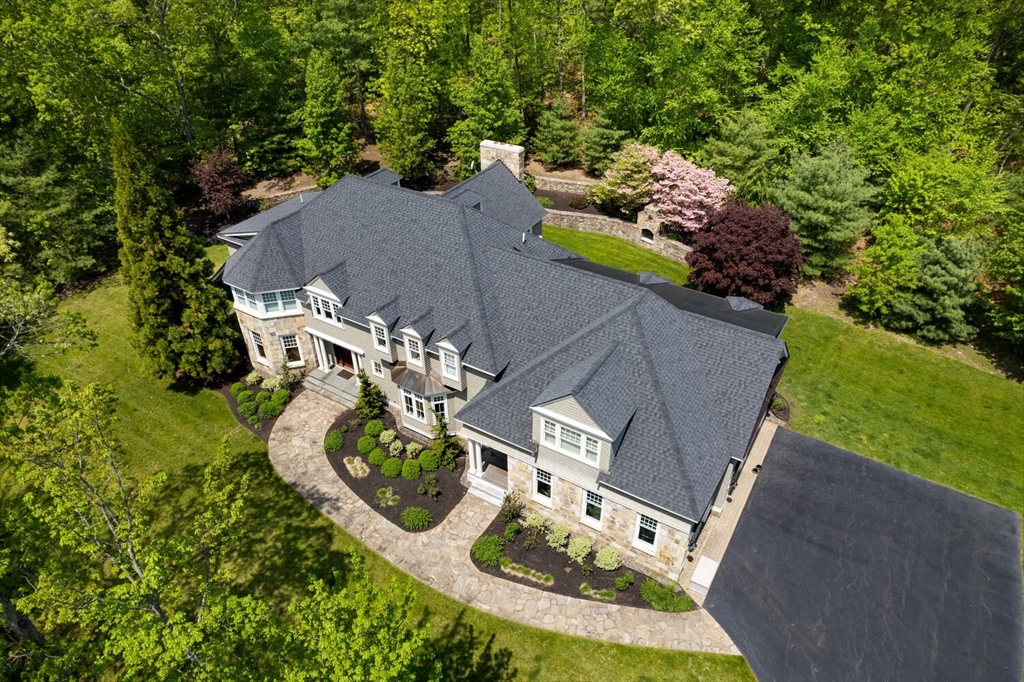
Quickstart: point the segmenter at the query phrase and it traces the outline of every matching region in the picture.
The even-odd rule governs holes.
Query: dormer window
[[[584,460],[595,465],[599,464],[600,445],[599,441],[578,431],[545,419],[543,419],[543,439],[545,444],[575,458]]]
[[[405,338],[408,357],[408,362],[411,364],[422,367],[423,365],[422,344],[420,340],[414,337],[406,336]]]
[[[441,349],[442,369],[444,377],[458,380],[460,378],[459,369],[459,359],[457,354],[446,350]]]
[[[374,344],[376,349],[386,352],[389,350],[388,334],[386,328],[376,324],[371,324],[374,340]]]
[[[310,302],[314,318],[325,320],[331,322],[340,326],[344,326],[341,314],[341,305],[324,297],[310,294]]]

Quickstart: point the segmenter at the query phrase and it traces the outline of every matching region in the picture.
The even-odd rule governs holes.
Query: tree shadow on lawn
[[[424,648],[435,655],[434,659],[424,661],[416,672],[418,680],[428,680],[434,661],[440,661],[443,668],[443,678],[448,682],[512,682],[517,676],[517,669],[511,666],[512,650],[494,647],[495,634],[491,633],[485,638],[477,633],[473,625],[463,622],[466,611],[464,608],[449,625],[425,642]],[[420,627],[431,620],[430,610],[426,607],[416,626]]]

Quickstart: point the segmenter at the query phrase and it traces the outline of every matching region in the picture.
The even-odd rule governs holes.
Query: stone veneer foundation
[[[289,368],[290,373],[297,376],[302,375],[316,368],[317,364],[316,355],[309,334],[304,331],[306,324],[301,308],[298,314],[271,318],[259,318],[236,307],[237,319],[242,332],[253,368],[266,377],[277,376],[285,360],[284,352],[279,336],[293,334],[297,337],[304,365]],[[253,346],[251,331],[255,331],[260,334],[267,357],[266,363],[259,361]]]

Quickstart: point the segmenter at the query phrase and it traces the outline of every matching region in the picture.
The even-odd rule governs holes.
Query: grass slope
[[[330,579],[336,571],[344,577],[348,549],[363,554],[371,571],[382,580],[412,580],[325,517],[276,475],[269,462],[264,444],[235,422],[222,396],[211,391],[179,392],[170,382],[153,378],[128,343],[129,333],[124,315],[126,294],[116,275],[66,302],[66,308],[81,312],[99,336],[99,348],[43,362],[38,369],[84,384],[93,381],[112,383],[121,398],[119,433],[125,444],[130,472],[138,478],[162,470],[169,478],[157,504],[165,512],[159,522],[169,531],[188,520],[187,506],[201,484],[202,469],[212,457],[222,437],[227,433],[252,479],[253,498],[247,508],[249,530],[238,553],[235,568],[241,588],[281,605],[303,594],[309,575]],[[452,679],[477,680],[637,680],[751,680],[755,679],[742,657],[647,649],[566,636],[500,619],[467,607],[413,580],[419,596],[420,615],[433,622],[431,648],[444,661]],[[225,247],[210,248],[214,261],[226,258]]]
[[[863,329],[844,321],[792,307],[788,309],[790,320],[783,334],[792,355],[779,389],[794,407],[790,428],[1024,514],[1024,386],[942,356],[930,349],[903,341],[884,331]],[[651,270],[680,283],[685,279],[686,266],[615,237],[544,226],[544,237],[597,262],[630,271]]]

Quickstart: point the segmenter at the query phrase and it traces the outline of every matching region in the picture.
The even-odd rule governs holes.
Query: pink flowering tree
[[[661,156],[658,150],[651,146],[634,143],[625,146],[615,157],[613,163],[605,172],[601,181],[591,186],[587,195],[591,202],[629,214],[634,214],[651,201],[653,187],[655,179],[651,170],[661,162]]]
[[[722,208],[734,190],[728,180],[717,176],[713,170],[700,167],[688,161],[676,152],[668,150],[651,170],[654,180],[651,189],[653,202],[661,218],[664,229],[678,233],[691,233],[697,231],[704,223],[710,212]]]

